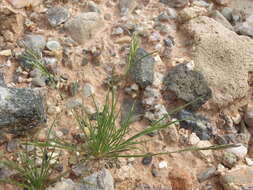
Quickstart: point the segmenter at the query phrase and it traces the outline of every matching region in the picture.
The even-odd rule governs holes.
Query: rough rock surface
[[[42,96],[33,90],[28,88],[11,88],[0,86],[0,129],[2,129],[15,134],[18,134],[35,127],[40,124],[45,123],[46,117],[44,110],[43,100]]]
[[[245,97],[249,88],[247,83],[248,77],[248,71],[252,68],[253,58],[253,42],[249,37],[240,36],[224,27],[224,26],[212,19],[204,16],[202,16],[189,21],[188,23],[184,25],[182,29],[188,33],[194,39],[195,49],[192,56],[194,60],[196,70],[199,70],[205,77],[213,93],[213,97],[211,102],[219,107],[224,107],[237,100]]]
[[[102,19],[101,15],[95,12],[89,12],[87,13],[83,13],[70,20],[65,24],[65,28],[74,40],[81,44],[83,44],[86,42],[93,36],[102,28],[103,28],[104,24],[103,17]]]
[[[145,56],[149,53],[142,48],[138,48],[136,52],[136,62],[131,66],[130,71],[132,77],[135,82],[142,88],[144,88],[150,85],[154,82],[154,67],[155,61],[153,57],[154,56],[148,55],[150,56]]]
[[[204,77],[201,73],[197,71],[189,70],[186,65],[187,64],[180,64],[169,71],[168,75],[164,78],[165,91],[169,91],[178,98],[183,100],[187,102],[190,102],[195,100],[200,97],[202,97],[201,99],[190,106],[191,109],[196,110],[201,107],[204,103],[212,97],[212,92],[207,83]],[[169,96],[171,96],[169,92]]]
[[[224,174],[220,177],[220,182],[224,188],[226,190],[249,190],[253,189],[253,167],[243,167],[241,168],[237,168],[229,171]]]
[[[188,0],[160,0],[160,2],[168,5],[175,8],[178,8],[186,6],[189,2]]]
[[[54,27],[63,23],[69,18],[69,14],[68,10],[63,7],[57,6],[59,7],[53,7],[48,10],[47,14],[48,20],[50,24],[50,25]]]
[[[81,187],[82,190],[114,190],[114,181],[112,176],[109,170],[105,169],[102,169],[102,170],[87,177],[86,177],[83,179],[84,183]],[[86,181],[86,185],[85,183]]]

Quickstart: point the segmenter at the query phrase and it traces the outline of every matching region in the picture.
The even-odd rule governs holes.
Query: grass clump
[[[26,48],[24,53],[21,56],[21,58],[25,60],[28,64],[32,65],[33,68],[37,68],[41,73],[44,76],[51,82],[54,82],[54,76],[46,66],[45,62],[43,60],[42,54],[38,51],[34,50],[30,48]]]
[[[19,186],[25,190],[44,190],[48,186],[57,180],[59,177],[53,179],[51,178],[56,162],[57,156],[55,156],[55,148],[47,147],[48,146],[34,148],[32,151],[28,151],[28,143],[24,143],[26,148],[24,152],[18,153],[18,157],[17,161],[10,160],[6,159],[1,160],[0,163],[13,171],[14,171],[14,175],[11,176],[7,179],[0,180],[1,183],[7,183]],[[49,140],[49,133],[48,138]]]

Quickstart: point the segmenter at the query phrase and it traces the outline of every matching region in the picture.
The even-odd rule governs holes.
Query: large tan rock
[[[203,16],[195,18],[183,25],[182,30],[186,32],[189,37],[193,39],[195,49],[192,53],[192,58],[195,63],[195,69],[201,72],[206,79],[210,88],[212,89],[213,97],[210,101],[210,103],[219,107],[219,108],[227,106],[234,102],[236,100],[240,100],[246,97],[249,88],[247,80],[248,80],[248,72],[252,70],[253,58],[253,40],[247,37],[238,35],[234,32],[228,29],[221,24],[210,18]]]
[[[70,20],[66,23],[64,27],[74,40],[81,44],[83,44],[89,40],[92,37],[101,29],[104,27],[104,21],[102,17],[99,13],[93,12],[89,12],[87,13],[83,13]]]

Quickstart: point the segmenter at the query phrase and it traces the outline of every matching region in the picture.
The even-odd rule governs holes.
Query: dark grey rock
[[[132,66],[131,64],[130,72],[133,79],[141,88],[144,88],[152,84],[154,80],[154,67],[155,61],[152,55],[148,55],[148,52],[141,48],[138,48],[136,52],[136,56],[135,61]]]
[[[211,167],[207,169],[200,173],[197,177],[199,182],[201,183],[215,176],[216,171],[216,167]]]
[[[63,7],[57,6],[58,7],[53,7],[48,10],[47,14],[48,20],[50,24],[50,25],[54,27],[59,25],[65,22],[66,22],[69,17],[69,13],[68,10]]]
[[[25,35],[23,41],[23,42],[25,46],[25,47],[38,51],[40,51],[44,49],[46,45],[46,40],[44,36],[38,35],[28,34],[30,35]]]
[[[143,165],[147,165],[151,164],[152,160],[152,156],[147,156],[142,159],[142,163]]]
[[[235,166],[237,162],[237,158],[235,154],[229,152],[225,152],[222,158],[222,164],[230,169]]]
[[[212,128],[210,121],[205,117],[199,114],[195,114],[187,111],[185,110],[181,110],[178,114],[178,119],[181,120],[180,123],[180,127],[185,129],[190,130],[195,133],[201,140],[207,140],[211,139],[213,135]]]
[[[138,184],[135,189],[136,190],[152,190],[152,188],[147,184],[143,184],[145,183],[142,184]]]
[[[17,134],[38,126],[38,125],[42,124],[46,121],[46,117],[44,109],[43,100],[42,96],[37,92],[31,89],[27,88],[9,88],[0,86],[0,130],[2,129],[12,133]]]
[[[100,171],[93,174],[87,177],[83,178],[83,182],[85,182],[82,184],[80,189],[85,190],[114,190],[114,180],[109,170],[105,169],[100,170]]]
[[[124,98],[121,109],[121,120],[122,122],[128,119],[129,115],[132,109],[132,113],[131,120],[130,122],[134,122],[140,120],[144,114],[144,108],[140,100],[135,100],[129,97],[125,97],[127,98]]]
[[[160,2],[174,8],[180,8],[185,6],[190,2],[187,0],[160,0]]]
[[[207,83],[204,77],[201,73],[197,71],[189,70],[186,65],[187,64],[181,64],[171,69],[166,77],[165,76],[164,82],[165,88],[165,92],[168,92],[169,96],[166,98],[170,98],[174,96],[173,95],[180,99],[181,99],[188,103],[189,102],[195,101],[196,99],[201,98],[199,100],[193,103],[189,106],[186,108],[192,110],[197,110],[212,97],[212,92]]]

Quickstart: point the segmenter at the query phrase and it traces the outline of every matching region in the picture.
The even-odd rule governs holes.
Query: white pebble
[[[167,168],[168,166],[167,162],[165,161],[161,161],[159,164],[159,168],[162,169],[163,168]]]

